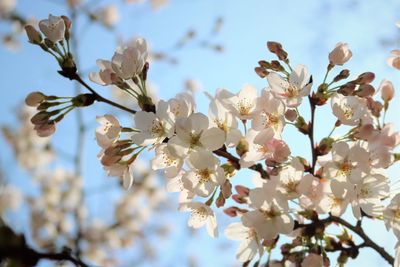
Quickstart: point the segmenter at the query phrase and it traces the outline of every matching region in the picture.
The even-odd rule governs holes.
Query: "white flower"
[[[262,254],[263,248],[261,244],[261,240],[257,236],[255,229],[246,227],[241,222],[237,222],[231,224],[226,228],[224,232],[228,239],[241,241],[241,242],[236,252],[237,259],[241,262],[245,262],[250,261],[255,257],[257,253]]]
[[[290,153],[288,146],[282,141],[274,138],[274,132],[272,128],[268,128],[260,132],[255,131],[251,129],[246,133],[245,140],[248,145],[248,151],[242,155],[239,162],[241,166],[245,168],[250,166],[254,164],[258,161],[265,159],[274,161],[281,162],[285,161]]]
[[[173,156],[169,151],[167,147],[167,144],[161,144],[157,146],[156,150],[156,154],[154,158],[152,159],[151,164],[153,170],[155,170],[164,169],[166,177],[171,178],[176,177],[179,173],[183,164],[183,160],[181,158]]]
[[[242,216],[242,221],[245,226],[255,228],[259,237],[268,240],[274,239],[279,233],[288,234],[293,231],[294,225],[294,221],[288,213],[288,203],[279,192],[278,193],[272,181],[264,184],[262,188],[258,188],[251,190],[249,195],[250,203],[250,207],[257,209],[255,210],[249,211]]]
[[[245,120],[252,119],[254,111],[255,111],[257,102],[257,91],[252,85],[246,85],[235,95],[225,90],[221,90],[221,91],[217,93],[217,98],[219,98],[226,108],[231,111],[233,115],[237,117],[241,120]]]
[[[112,68],[114,71],[121,79],[126,80],[130,79],[138,75],[142,72],[148,56],[147,48],[147,44],[144,38],[138,38],[128,46],[122,47],[118,47],[112,58],[111,63]]]
[[[400,70],[400,50],[392,50],[391,52],[391,56],[387,61],[388,65],[399,70]]]
[[[15,0],[0,0],[0,15],[4,15],[9,13],[14,10],[17,3],[17,1]]]
[[[381,83],[379,87],[378,91],[381,91],[381,98],[384,102],[388,102],[393,99],[395,92],[394,87],[392,82],[384,79]]]
[[[334,49],[330,52],[329,56],[330,64],[334,65],[338,65],[342,66],[345,63],[352,57],[352,53],[350,49],[348,48],[348,44],[346,43],[338,43]]]
[[[288,167],[281,170],[277,176],[271,177],[271,180],[276,181],[277,185],[277,189],[288,199],[292,199],[300,197],[302,194],[306,194],[311,188],[311,185],[313,181],[314,177],[310,174],[303,176],[304,168],[298,158],[294,158]]]
[[[330,212],[335,216],[339,216],[343,214],[346,208],[350,201],[340,197],[336,197],[332,192],[329,180],[321,179],[314,177],[313,178],[311,185],[307,193],[300,196],[300,205],[307,209],[314,210],[320,214],[324,214]],[[308,176],[312,176],[311,174],[307,174]]]
[[[272,128],[276,134],[277,138],[282,134],[283,128],[285,124],[285,119],[284,115],[285,113],[285,109],[284,105],[281,100],[275,98],[271,92],[265,89],[264,89],[261,96],[258,100],[257,105],[257,110],[254,115],[254,119],[252,121],[252,128],[258,131],[268,128]]]
[[[183,177],[184,181],[184,185],[186,189],[192,191],[199,196],[206,197],[212,194],[217,186],[221,185],[225,182],[225,178],[224,171],[219,165],[219,161],[211,152],[203,150],[199,150],[192,153],[188,156],[187,162],[190,167],[190,171],[186,172]]]
[[[225,132],[226,138],[226,142],[227,147],[231,147],[236,146],[239,142],[242,136],[241,132],[238,128],[238,124],[236,119],[223,105],[217,98],[214,99],[210,96],[212,100],[210,103],[209,109],[210,127],[217,127]]]
[[[99,59],[95,63],[100,67],[100,71],[98,72],[92,72],[89,74],[89,78],[91,81],[100,85],[109,85],[115,83],[116,74],[112,68],[111,62],[107,60],[103,60]]]
[[[95,119],[101,124],[96,130],[96,140],[99,146],[103,148],[106,148],[110,146],[114,141],[118,139],[121,129],[121,127],[117,118],[112,115],[107,114],[103,116],[99,116]]]
[[[186,118],[194,112],[196,107],[195,102],[192,95],[188,93],[181,93],[176,96],[176,97],[169,100],[168,99],[168,103],[170,107],[170,111],[174,114],[176,118]]]
[[[134,180],[133,171],[134,173],[134,164],[129,164],[129,165],[117,163],[116,163],[109,166],[103,166],[106,171],[108,176],[111,176],[118,177],[121,179],[123,187],[128,190],[132,187]]]
[[[366,112],[366,105],[365,100],[356,96],[344,96],[340,94],[335,94],[332,98],[332,102],[331,102],[333,114],[335,115],[342,124],[349,125],[357,125]]]
[[[400,194],[397,194],[392,198],[390,203],[385,209],[383,212],[383,219],[385,223],[387,230],[388,230],[392,229],[397,238],[400,238]]]
[[[358,183],[354,184],[343,180],[338,180],[336,179],[331,181],[331,187],[332,191],[335,196],[342,197],[349,200],[352,206],[353,214],[357,219],[361,218],[361,210],[371,217],[377,217],[381,215],[383,210],[382,199],[389,197],[389,187],[387,179],[383,174],[379,173],[370,173]]]
[[[277,74],[273,72],[268,75],[267,79],[272,91],[277,98],[282,98],[286,105],[290,107],[296,107],[300,105],[302,101],[302,97],[308,96],[310,92],[312,84],[310,81],[310,77],[307,68],[303,65],[297,65],[294,69],[289,76],[288,80]]]
[[[368,140],[368,149],[370,153],[370,161],[371,165],[375,168],[388,168],[392,164],[394,160],[393,149],[400,144],[400,133],[395,131],[394,125],[391,123],[386,124],[380,129],[373,134]]]
[[[187,118],[178,118],[175,124],[176,135],[171,138],[168,143],[168,148],[173,155],[175,156],[184,158],[191,152],[195,150],[202,149],[206,149],[212,151],[219,149],[225,141],[225,133],[217,127],[209,128],[209,123],[208,118],[204,115],[200,113],[193,113]]]
[[[48,19],[42,20],[39,23],[39,27],[42,32],[51,42],[55,43],[63,40],[65,35],[66,26],[64,21],[61,17],[57,16],[54,16],[50,14]]]
[[[196,229],[206,225],[207,231],[211,237],[217,237],[218,235],[217,223],[216,218],[214,213],[210,207],[200,202],[191,202],[189,203],[182,203],[179,208],[180,211],[191,212],[191,215],[188,221],[189,226]]]
[[[111,27],[115,25],[119,20],[120,19],[119,12],[117,6],[113,5],[107,5],[99,10],[98,15],[99,13],[100,21],[107,27]]]
[[[369,171],[369,153],[361,143],[357,143],[351,146],[345,142],[339,142],[333,144],[331,152],[332,152],[332,158],[326,163],[321,163],[323,166],[323,170],[324,178],[329,179],[336,179],[348,181],[352,183],[358,183]]]
[[[140,132],[133,135],[132,139],[135,144],[142,146],[157,144],[161,143],[165,138],[169,138],[173,135],[174,115],[169,111],[169,107],[166,101],[159,100],[157,107],[157,113],[141,111],[137,112],[134,116],[135,126]]]

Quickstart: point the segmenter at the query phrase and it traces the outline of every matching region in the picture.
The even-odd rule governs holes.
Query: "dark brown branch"
[[[236,157],[231,154],[226,150],[225,146],[223,146],[223,147],[217,150],[213,151],[213,153],[224,158],[228,159],[228,160],[233,166],[236,170],[240,170],[241,169],[239,161],[239,158]],[[255,164],[251,166],[250,165],[249,169],[259,172],[262,178],[267,179],[269,178],[269,174],[268,173],[263,167],[261,164]]]
[[[359,250],[359,248],[367,247],[371,248],[381,255],[389,264],[394,265],[394,259],[385,249],[374,242],[364,231],[359,220],[355,226],[345,220],[341,218],[336,216],[331,215],[326,218],[321,220],[317,218],[314,219],[312,223],[308,224],[302,224],[296,223],[294,229],[313,227],[315,227],[318,225],[324,225],[324,227],[332,223],[336,223],[340,224],[345,227],[357,234],[359,237],[363,239],[363,243],[362,243],[353,247]],[[335,249],[335,251],[340,250],[348,250],[345,248],[341,249]]]
[[[76,81],[78,82],[91,92],[95,97],[97,101],[109,104],[110,105],[116,107],[120,109],[128,112],[132,114],[136,114],[136,110],[133,110],[119,104],[103,97],[100,95],[93,89],[76,73],[69,79],[77,80]]]
[[[310,96],[308,96],[310,106],[311,110],[311,121],[309,125],[308,134],[310,141],[312,155],[312,159],[311,172],[314,176],[315,172],[315,167],[317,159],[317,152],[315,148],[314,139],[314,129],[315,111],[315,107],[316,107],[312,100]]]
[[[368,235],[364,232],[363,228],[358,224],[355,226],[351,224],[345,220],[339,217],[333,216],[332,215],[328,218],[331,222],[335,222],[340,224],[346,227],[354,232],[362,238],[364,242],[362,247],[369,247],[373,249],[383,257],[389,264],[393,265],[394,263],[394,259],[384,248],[380,246],[370,239]]]
[[[73,257],[70,253],[66,252],[54,253],[45,253],[39,252],[31,248],[25,246],[21,247],[15,247],[10,246],[6,247],[0,247],[0,257],[3,259],[11,259],[28,265],[25,266],[34,266],[41,260],[64,261],[68,261],[79,267],[87,267],[89,266],[77,257]]]

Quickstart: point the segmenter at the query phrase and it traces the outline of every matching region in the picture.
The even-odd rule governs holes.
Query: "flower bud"
[[[239,142],[237,146],[236,147],[236,153],[240,156],[244,155],[247,151],[248,153],[249,147],[248,142],[244,139],[242,138]]]
[[[237,207],[234,207],[234,206],[223,210],[223,212],[227,215],[231,217],[235,217],[239,214],[237,213],[242,213],[242,210]]]
[[[290,121],[292,122],[296,120],[297,116],[297,114],[296,110],[292,109],[288,109],[285,113],[285,118]]]
[[[26,97],[25,102],[28,106],[35,107],[37,106],[46,99],[46,97],[43,93],[39,92],[32,92]]]
[[[351,72],[347,69],[345,69],[341,71],[333,80],[333,82],[337,82],[341,80],[346,79],[349,77],[350,73]]]
[[[375,93],[375,91],[374,87],[369,84],[363,84],[361,85],[360,85],[358,90],[354,93],[358,96],[363,98],[371,96]]]
[[[256,66],[255,71],[259,77],[264,78],[269,74],[269,72],[263,68],[261,67],[257,67]]]
[[[237,185],[236,184],[235,189],[239,195],[243,196],[247,196],[245,197],[249,196],[250,190],[249,188],[241,185]]]
[[[215,202],[217,208],[223,207],[225,203],[225,199],[222,194],[223,193],[220,193]]]
[[[395,50],[391,51],[392,56],[387,60],[388,65],[399,70],[400,70],[400,50]]]
[[[383,80],[380,85],[379,89],[381,92],[381,99],[386,102],[388,102],[393,99],[394,95],[394,87],[391,81],[385,80]]]
[[[368,84],[372,82],[375,78],[375,74],[371,72],[366,72],[361,74],[360,74],[355,82],[356,83],[361,85],[364,84]]]
[[[221,184],[221,192],[223,196],[225,199],[229,198],[232,194],[232,184],[228,181],[230,180],[226,180],[222,186]]]
[[[329,58],[330,64],[336,65],[340,65],[341,66],[347,62],[352,56],[352,52],[351,51],[348,47],[347,43],[338,43],[336,46],[329,55]]]
[[[25,29],[26,32],[30,43],[35,44],[39,44],[41,43],[43,39],[40,33],[31,25],[27,25],[26,24]]]
[[[55,132],[56,128],[55,125],[57,125],[53,122],[48,122],[43,124],[35,125],[34,129],[36,130],[38,136],[41,137],[47,137],[51,135]]]
[[[299,116],[296,121],[295,124],[295,125],[300,132],[306,135],[309,133],[309,127],[307,123],[306,122],[303,117]]]
[[[268,42],[267,43],[267,48],[268,48],[270,52],[276,54],[280,61],[281,60],[287,60],[287,56],[288,56],[287,52],[285,51],[280,43],[276,42],[270,42],[272,41]]]

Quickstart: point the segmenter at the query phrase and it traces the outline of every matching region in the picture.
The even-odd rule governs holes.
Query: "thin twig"
[[[136,110],[133,110],[119,104],[103,97],[100,95],[84,81],[83,80],[78,74],[75,74],[72,78],[78,82],[90,91],[95,97],[97,101],[109,104],[110,105],[116,107],[120,109],[128,112],[132,114],[136,114]]]

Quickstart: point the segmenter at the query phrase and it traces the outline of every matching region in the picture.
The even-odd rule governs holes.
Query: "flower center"
[[[244,99],[240,99],[237,103],[237,109],[240,115],[249,115],[252,108],[253,108],[254,104],[246,98],[242,98]]]
[[[204,170],[200,170],[197,172],[197,176],[199,179],[199,183],[206,183],[210,181],[211,179],[211,171],[210,173],[209,169],[202,169]]]
[[[299,91],[297,87],[295,85],[289,84],[288,88],[286,88],[286,91],[287,95],[289,98],[296,97],[299,95]]]
[[[151,129],[150,132],[151,132],[153,136],[159,137],[163,136],[165,132],[162,123],[159,121],[154,119],[152,123]]]

